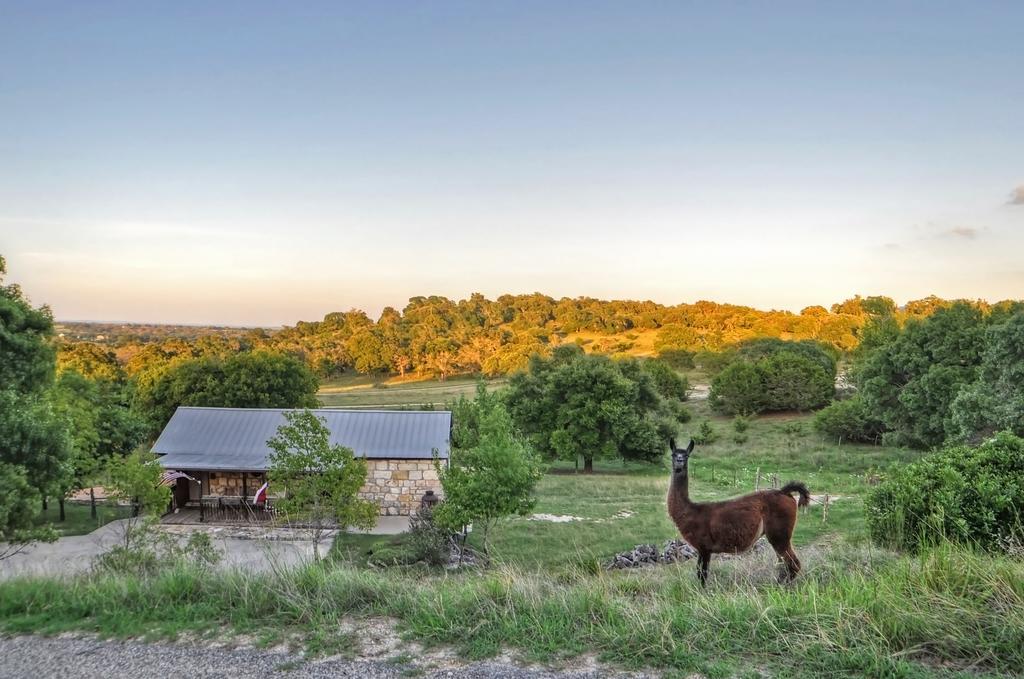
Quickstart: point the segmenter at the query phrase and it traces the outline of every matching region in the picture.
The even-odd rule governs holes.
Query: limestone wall
[[[367,482],[360,491],[360,496],[379,505],[381,515],[409,515],[419,508],[420,501],[426,490],[434,490],[435,494],[440,495],[441,491],[437,473],[431,460],[375,459],[371,459],[366,461],[368,466]]]
[[[219,496],[239,496],[246,495],[250,497],[260,488],[265,481],[264,474],[259,472],[250,472],[246,473],[245,493],[243,493],[242,472],[209,472],[208,485],[204,484],[204,493]]]
[[[409,515],[419,508],[421,498],[427,490],[434,490],[435,494],[441,495],[440,483],[432,460],[370,459],[367,463],[368,470],[366,483],[360,490],[360,496],[377,504],[381,515]],[[219,496],[243,496],[241,472],[210,472],[208,484],[204,484],[204,493]],[[251,497],[266,479],[262,473],[249,472],[246,478],[246,495]],[[271,495],[276,494],[271,487]]]

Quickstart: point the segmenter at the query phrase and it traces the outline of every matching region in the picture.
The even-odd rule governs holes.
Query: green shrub
[[[650,376],[658,392],[665,398],[683,401],[687,399],[690,388],[687,378],[677,372],[665,362],[659,359],[646,359],[641,364],[644,372]]]
[[[680,349],[664,349],[658,352],[658,358],[676,370],[691,370],[695,368],[694,357],[696,352]]]
[[[709,420],[705,419],[700,424],[697,431],[692,437],[696,444],[703,445],[708,445],[713,443],[717,438],[717,433],[711,424]]]
[[[694,359],[695,363],[705,372],[709,375],[716,375],[733,362],[736,358],[736,354],[735,350],[710,351],[705,351],[696,352]]]
[[[748,415],[766,411],[810,410],[825,405],[834,396],[835,362],[831,354],[815,342],[788,342],[780,340],[758,340],[742,345],[735,355],[735,360],[713,377],[709,397],[712,407],[724,413]]]
[[[791,410],[804,411],[822,407],[830,401],[834,394],[835,373],[826,371],[820,362],[808,356],[784,351],[770,356],[756,364],[763,374],[765,410],[784,411]]]
[[[766,396],[764,375],[757,365],[743,361],[736,361],[725,368],[712,379],[709,401],[712,407],[727,414],[739,414],[746,415],[761,412],[766,406]]]
[[[813,340],[789,341],[776,338],[759,338],[742,342],[737,349],[737,353],[740,357],[752,362],[756,362],[782,354],[794,354],[807,359],[817,364],[834,378],[837,368],[837,362],[838,353],[834,348]]]
[[[856,442],[878,444],[884,432],[884,424],[873,416],[861,397],[856,395],[850,399],[842,401],[835,401],[817,413],[814,419],[814,427],[821,433],[839,442]]]
[[[99,555],[94,562],[94,566],[97,570],[111,573],[139,575],[150,575],[159,571],[162,565],[161,559],[153,549],[147,548],[135,548],[122,545],[117,545],[109,550]]]
[[[95,570],[108,573],[136,575],[151,575],[180,566],[195,566],[206,568],[216,565],[223,557],[222,552],[216,548],[209,533],[198,531],[191,533],[185,542],[177,536],[159,530],[153,520],[146,520],[138,523],[129,529],[125,528],[122,542],[97,557],[94,563]]]
[[[870,491],[866,499],[867,523],[872,538],[880,544],[914,550],[946,540],[971,544],[987,550],[999,550],[1003,544],[1021,536],[1024,517],[1024,439],[1004,431],[977,447],[959,446],[945,448],[897,470],[881,484]]]
[[[422,508],[411,517],[407,538],[407,542],[417,561],[421,561],[433,566],[440,566],[446,564],[450,557],[453,535],[451,531],[439,525],[434,521],[433,512],[430,508]]]
[[[747,415],[736,415],[733,419],[733,428],[738,433],[746,432],[750,425],[751,417]]]

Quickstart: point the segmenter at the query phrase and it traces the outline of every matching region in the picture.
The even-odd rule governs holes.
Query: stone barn
[[[153,446],[161,465],[171,473],[164,475],[173,486],[174,505],[180,508],[232,502],[245,505],[266,481],[271,451],[266,443],[286,421],[282,409],[178,407]],[[356,456],[367,459],[368,475],[360,496],[379,504],[381,515],[408,515],[417,509],[424,494],[429,490],[440,496],[440,486],[433,460],[434,453],[447,465],[452,415],[449,411],[387,411],[320,409],[311,411],[323,420],[330,433],[330,441],[352,449]],[[266,493],[272,501],[276,490],[270,485]]]

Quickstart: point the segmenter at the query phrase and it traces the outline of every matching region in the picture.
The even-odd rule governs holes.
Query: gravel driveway
[[[22,636],[0,639],[0,679],[97,678],[166,679],[170,677],[211,678],[258,677],[270,675],[299,678],[358,677],[404,678],[409,677],[438,678],[503,679],[517,677],[533,679],[591,679],[626,676],[638,679],[651,675],[632,674],[626,675],[595,669],[559,672],[521,667],[511,663],[483,662],[440,668],[402,662],[332,659],[305,661],[300,656],[281,652],[216,648],[178,644],[150,644],[126,641],[107,641],[78,638],[49,638]]]
[[[0,561],[0,579],[23,575],[68,576],[84,572],[90,568],[95,557],[119,543],[123,534],[122,524],[128,520],[124,519],[109,523],[87,535],[64,537],[52,543],[39,543],[31,546],[21,553]],[[223,551],[224,558],[219,566],[226,568],[266,569],[272,564],[276,566],[285,566],[311,560],[313,556],[313,545],[310,539],[248,539],[237,537],[222,537],[213,533],[214,545]],[[331,544],[331,536],[321,544],[321,553],[325,553]]]

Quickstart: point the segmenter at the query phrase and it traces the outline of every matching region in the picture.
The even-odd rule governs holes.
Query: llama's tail
[[[778,492],[791,496],[795,492],[799,494],[798,506],[804,507],[808,505],[810,501],[810,494],[808,489],[803,482],[792,481],[785,484]]]

